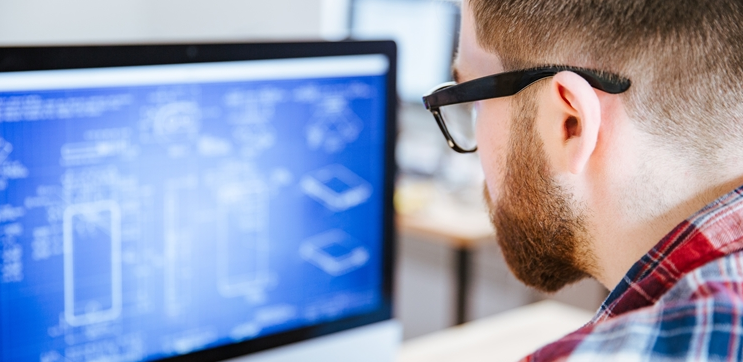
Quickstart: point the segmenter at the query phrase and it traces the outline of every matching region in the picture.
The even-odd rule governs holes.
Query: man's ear
[[[601,119],[601,106],[597,93],[586,80],[574,73],[567,71],[563,71],[554,76],[543,99],[544,113],[540,112],[541,116],[539,121],[546,152],[560,171],[578,174],[582,172],[587,164],[596,146]]]

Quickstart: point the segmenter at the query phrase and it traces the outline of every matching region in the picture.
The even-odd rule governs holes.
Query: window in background
[[[453,51],[457,36],[459,7],[452,1],[412,0],[354,0],[352,6],[351,37],[359,40],[380,39],[390,39],[397,42],[399,59],[398,82],[398,92],[403,101],[420,103],[421,96],[436,85],[449,79]]]
[[[350,33],[351,0],[321,0],[320,5],[320,34],[323,39],[331,41],[337,41],[345,39],[349,37]]]

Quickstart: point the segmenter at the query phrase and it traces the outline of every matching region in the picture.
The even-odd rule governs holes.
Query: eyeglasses
[[[564,66],[550,66],[502,73],[487,76],[459,84],[448,82],[440,85],[423,98],[424,105],[433,115],[449,146],[455,151],[461,153],[471,153],[477,150],[475,139],[475,124],[476,114],[474,114],[472,105],[477,101],[514,95],[530,85],[541,79],[552,76],[562,71],[570,71],[582,77],[594,88],[612,94],[624,93],[631,85],[630,80],[613,74],[588,69]]]

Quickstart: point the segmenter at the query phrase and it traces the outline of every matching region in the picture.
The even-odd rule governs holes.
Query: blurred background
[[[110,44],[213,41],[226,42],[368,39],[392,39],[398,43],[399,142],[397,149],[397,160],[400,171],[395,199],[399,228],[395,312],[404,325],[404,340],[425,335],[465,321],[471,321],[544,299],[554,299],[592,312],[596,310],[608,292],[596,282],[589,279],[553,295],[545,295],[524,287],[510,274],[494,241],[481,195],[483,177],[477,156],[457,154],[449,149],[433,120],[419,99],[436,85],[450,79],[449,69],[456,47],[459,24],[459,8],[456,1],[436,0],[137,0],[0,0],[0,46],[67,44]]]

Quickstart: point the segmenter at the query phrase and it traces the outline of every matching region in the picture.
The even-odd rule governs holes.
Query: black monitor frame
[[[172,362],[191,361],[217,361],[242,356],[293,343],[391,319],[392,315],[393,266],[396,235],[394,222],[393,197],[396,170],[394,153],[397,130],[396,123],[397,94],[396,89],[396,67],[397,51],[394,41],[345,41],[337,42],[251,43],[150,44],[146,45],[10,47],[0,47],[0,73],[30,71],[138,66],[293,58],[377,54],[383,54],[390,62],[386,80],[386,101],[385,170],[383,190],[383,272],[382,303],[378,309],[364,314],[293,330],[159,360]]]

